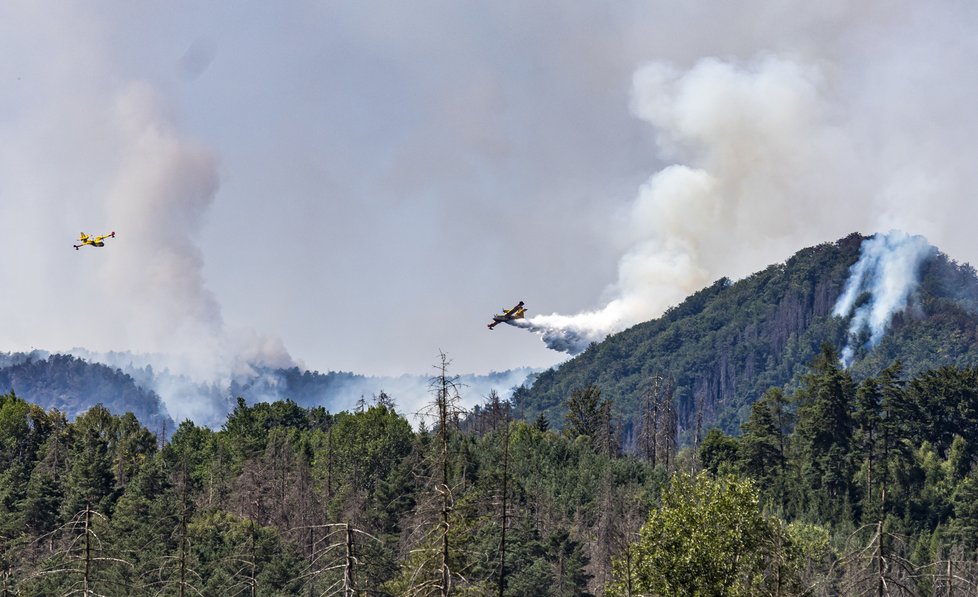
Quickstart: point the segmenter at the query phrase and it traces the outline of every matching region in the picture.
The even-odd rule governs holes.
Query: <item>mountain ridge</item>
[[[792,388],[825,343],[838,350],[848,342],[850,316],[834,316],[832,312],[868,237],[855,232],[839,240],[802,249],[782,263],[774,264],[736,282],[723,278],[697,292],[656,319],[633,326],[611,336],[568,361],[537,376],[533,384],[513,395],[517,410],[529,417],[545,415],[551,424],[561,426],[565,402],[574,390],[595,384],[613,403],[628,443],[638,424],[641,397],[656,375],[672,380],[681,435],[715,426],[735,434],[748,415],[750,406],[768,387]],[[907,375],[948,364],[967,366],[978,362],[978,277],[971,265],[959,264],[937,250],[920,265],[918,288],[907,307],[896,314],[881,342],[871,350],[860,345],[850,371],[858,378],[873,375],[896,359],[903,361]],[[861,296],[857,304],[865,304],[871,297]],[[867,338],[855,338],[862,345]]]

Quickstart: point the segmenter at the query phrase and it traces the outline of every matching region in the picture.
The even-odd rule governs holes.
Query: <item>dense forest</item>
[[[649,379],[657,374],[672,378],[683,441],[691,441],[699,416],[701,423],[736,433],[751,413],[751,406],[770,387],[795,388],[824,343],[841,348],[846,342],[848,318],[833,315],[833,309],[867,238],[855,233],[833,243],[826,243],[799,251],[784,263],[776,264],[734,283],[724,278],[694,294],[656,319],[634,326],[591,346],[578,356],[537,376],[533,384],[516,392],[513,403],[528,419],[542,413],[557,427],[564,419],[567,395],[575,388],[596,384],[613,402],[618,416],[635,431],[638,427],[643,397]],[[978,276],[971,266],[954,262],[935,248],[918,270],[919,284],[906,309],[897,314],[881,342],[871,350],[860,347],[850,368],[856,380],[871,376],[898,359],[910,375],[945,365],[968,367],[978,364]]]
[[[433,384],[425,422],[415,429],[383,392],[347,413],[285,401],[252,404],[240,399],[220,430],[183,422],[169,438],[155,435],[131,414],[116,416],[98,405],[71,421],[59,410],[44,410],[11,393],[0,397],[0,591],[4,595],[793,595],[978,595],[978,368],[949,366],[908,375],[898,361],[857,381],[826,345],[792,389],[770,388],[752,406],[738,436],[713,428],[680,447],[673,379],[652,375],[643,395],[641,415],[627,454],[621,450],[625,427],[600,385],[575,387],[566,397],[561,431],[552,428],[547,417],[518,420],[513,406],[494,393],[470,413],[459,409],[459,386],[443,360]]]

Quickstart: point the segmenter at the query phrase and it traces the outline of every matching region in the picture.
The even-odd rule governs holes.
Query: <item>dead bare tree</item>
[[[503,597],[506,585],[506,535],[508,523],[508,492],[510,427],[509,409],[506,408],[500,423],[504,428],[502,440],[503,444],[503,453],[501,477],[500,506],[500,530],[499,563],[497,582],[498,593],[499,597]],[[493,390],[490,393],[490,402],[494,407],[494,412],[499,413],[499,399],[497,391]],[[496,416],[493,416],[493,430],[496,430]]]
[[[837,567],[842,576],[841,592],[847,595],[885,597],[913,597],[924,594],[919,585],[920,573],[905,555],[906,543],[902,536],[889,532],[882,520],[860,527],[847,540],[843,557],[834,562],[827,577],[831,578]]]
[[[103,583],[101,573],[106,566],[117,565],[132,567],[131,563],[124,559],[106,555],[103,543],[97,527],[107,523],[107,518],[87,505],[64,524],[53,531],[36,539],[35,544],[47,541],[63,546],[55,552],[54,557],[42,562],[38,569],[27,575],[18,586],[18,593],[26,592],[31,595],[30,587],[33,582],[49,577],[60,578],[64,580],[60,587],[62,597],[79,594],[85,597],[104,597],[100,591]]]
[[[661,375],[655,374],[650,380],[646,389],[642,395],[641,418],[639,433],[639,457],[647,461],[654,467],[657,463],[657,442],[659,430],[660,419],[662,415],[660,398],[664,391],[665,381]]]
[[[356,538],[359,535],[381,544],[380,539],[348,523],[331,523],[333,524],[315,525],[310,529],[323,532],[323,536],[315,543],[313,553],[308,564],[300,579],[313,581],[325,578],[326,586],[316,594],[324,597],[336,595],[351,597],[359,591],[356,585],[357,567],[361,565],[361,560],[357,557]],[[294,530],[310,530],[303,527]]]
[[[658,374],[651,377],[642,399],[642,414],[639,433],[639,455],[653,466],[662,465],[668,470],[672,470],[677,449],[678,420],[674,400],[675,382]]]
[[[973,552],[969,553],[963,544],[958,543],[948,547],[941,547],[934,555],[936,560],[919,568],[918,575],[929,581],[932,597],[971,597],[978,596],[978,556]]]
[[[430,387],[435,399],[417,414],[423,419],[433,419],[434,442],[427,468],[432,500],[420,501],[416,515],[418,519],[412,542],[418,547],[411,550],[408,558],[405,585],[401,591],[407,595],[437,595],[446,596],[451,593],[455,579],[466,580],[458,572],[452,570],[453,547],[451,543],[452,519],[455,508],[455,492],[451,470],[452,461],[451,442],[454,433],[458,428],[459,418],[464,412],[459,405],[461,385],[458,376],[449,375],[450,360],[444,352],[440,352],[435,369],[437,374],[430,379]]]

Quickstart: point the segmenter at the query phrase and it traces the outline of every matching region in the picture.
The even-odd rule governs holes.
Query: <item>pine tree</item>
[[[823,520],[839,520],[851,498],[850,492],[852,475],[850,454],[852,434],[852,416],[851,407],[854,397],[854,384],[848,372],[840,369],[838,355],[832,347],[825,345],[795,395],[797,405],[798,419],[795,435],[797,449],[795,456],[809,502],[809,508]]]
[[[109,441],[114,435],[115,420],[104,407],[97,405],[76,420],[72,427],[72,431],[65,485],[65,496],[62,508],[62,513],[66,519],[72,519],[84,511],[91,510],[103,513],[110,513],[116,497],[116,479],[113,472],[114,466]]]
[[[769,389],[752,407],[749,419],[743,424],[739,452],[743,471],[757,481],[763,495],[769,497],[784,511],[786,506],[787,460],[787,438],[789,421],[787,410],[787,401],[782,390],[778,388]]]

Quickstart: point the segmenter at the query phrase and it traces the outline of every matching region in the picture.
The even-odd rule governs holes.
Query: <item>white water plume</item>
[[[885,234],[877,234],[862,242],[860,258],[852,267],[846,285],[833,310],[834,315],[842,317],[852,316],[848,330],[848,341],[841,354],[841,361],[844,367],[850,365],[861,342],[867,349],[876,346],[882,339],[895,314],[903,310],[919,285],[919,271],[921,263],[937,251],[923,236],[913,236],[901,231],[891,231]],[[857,303],[866,295],[866,302]]]

